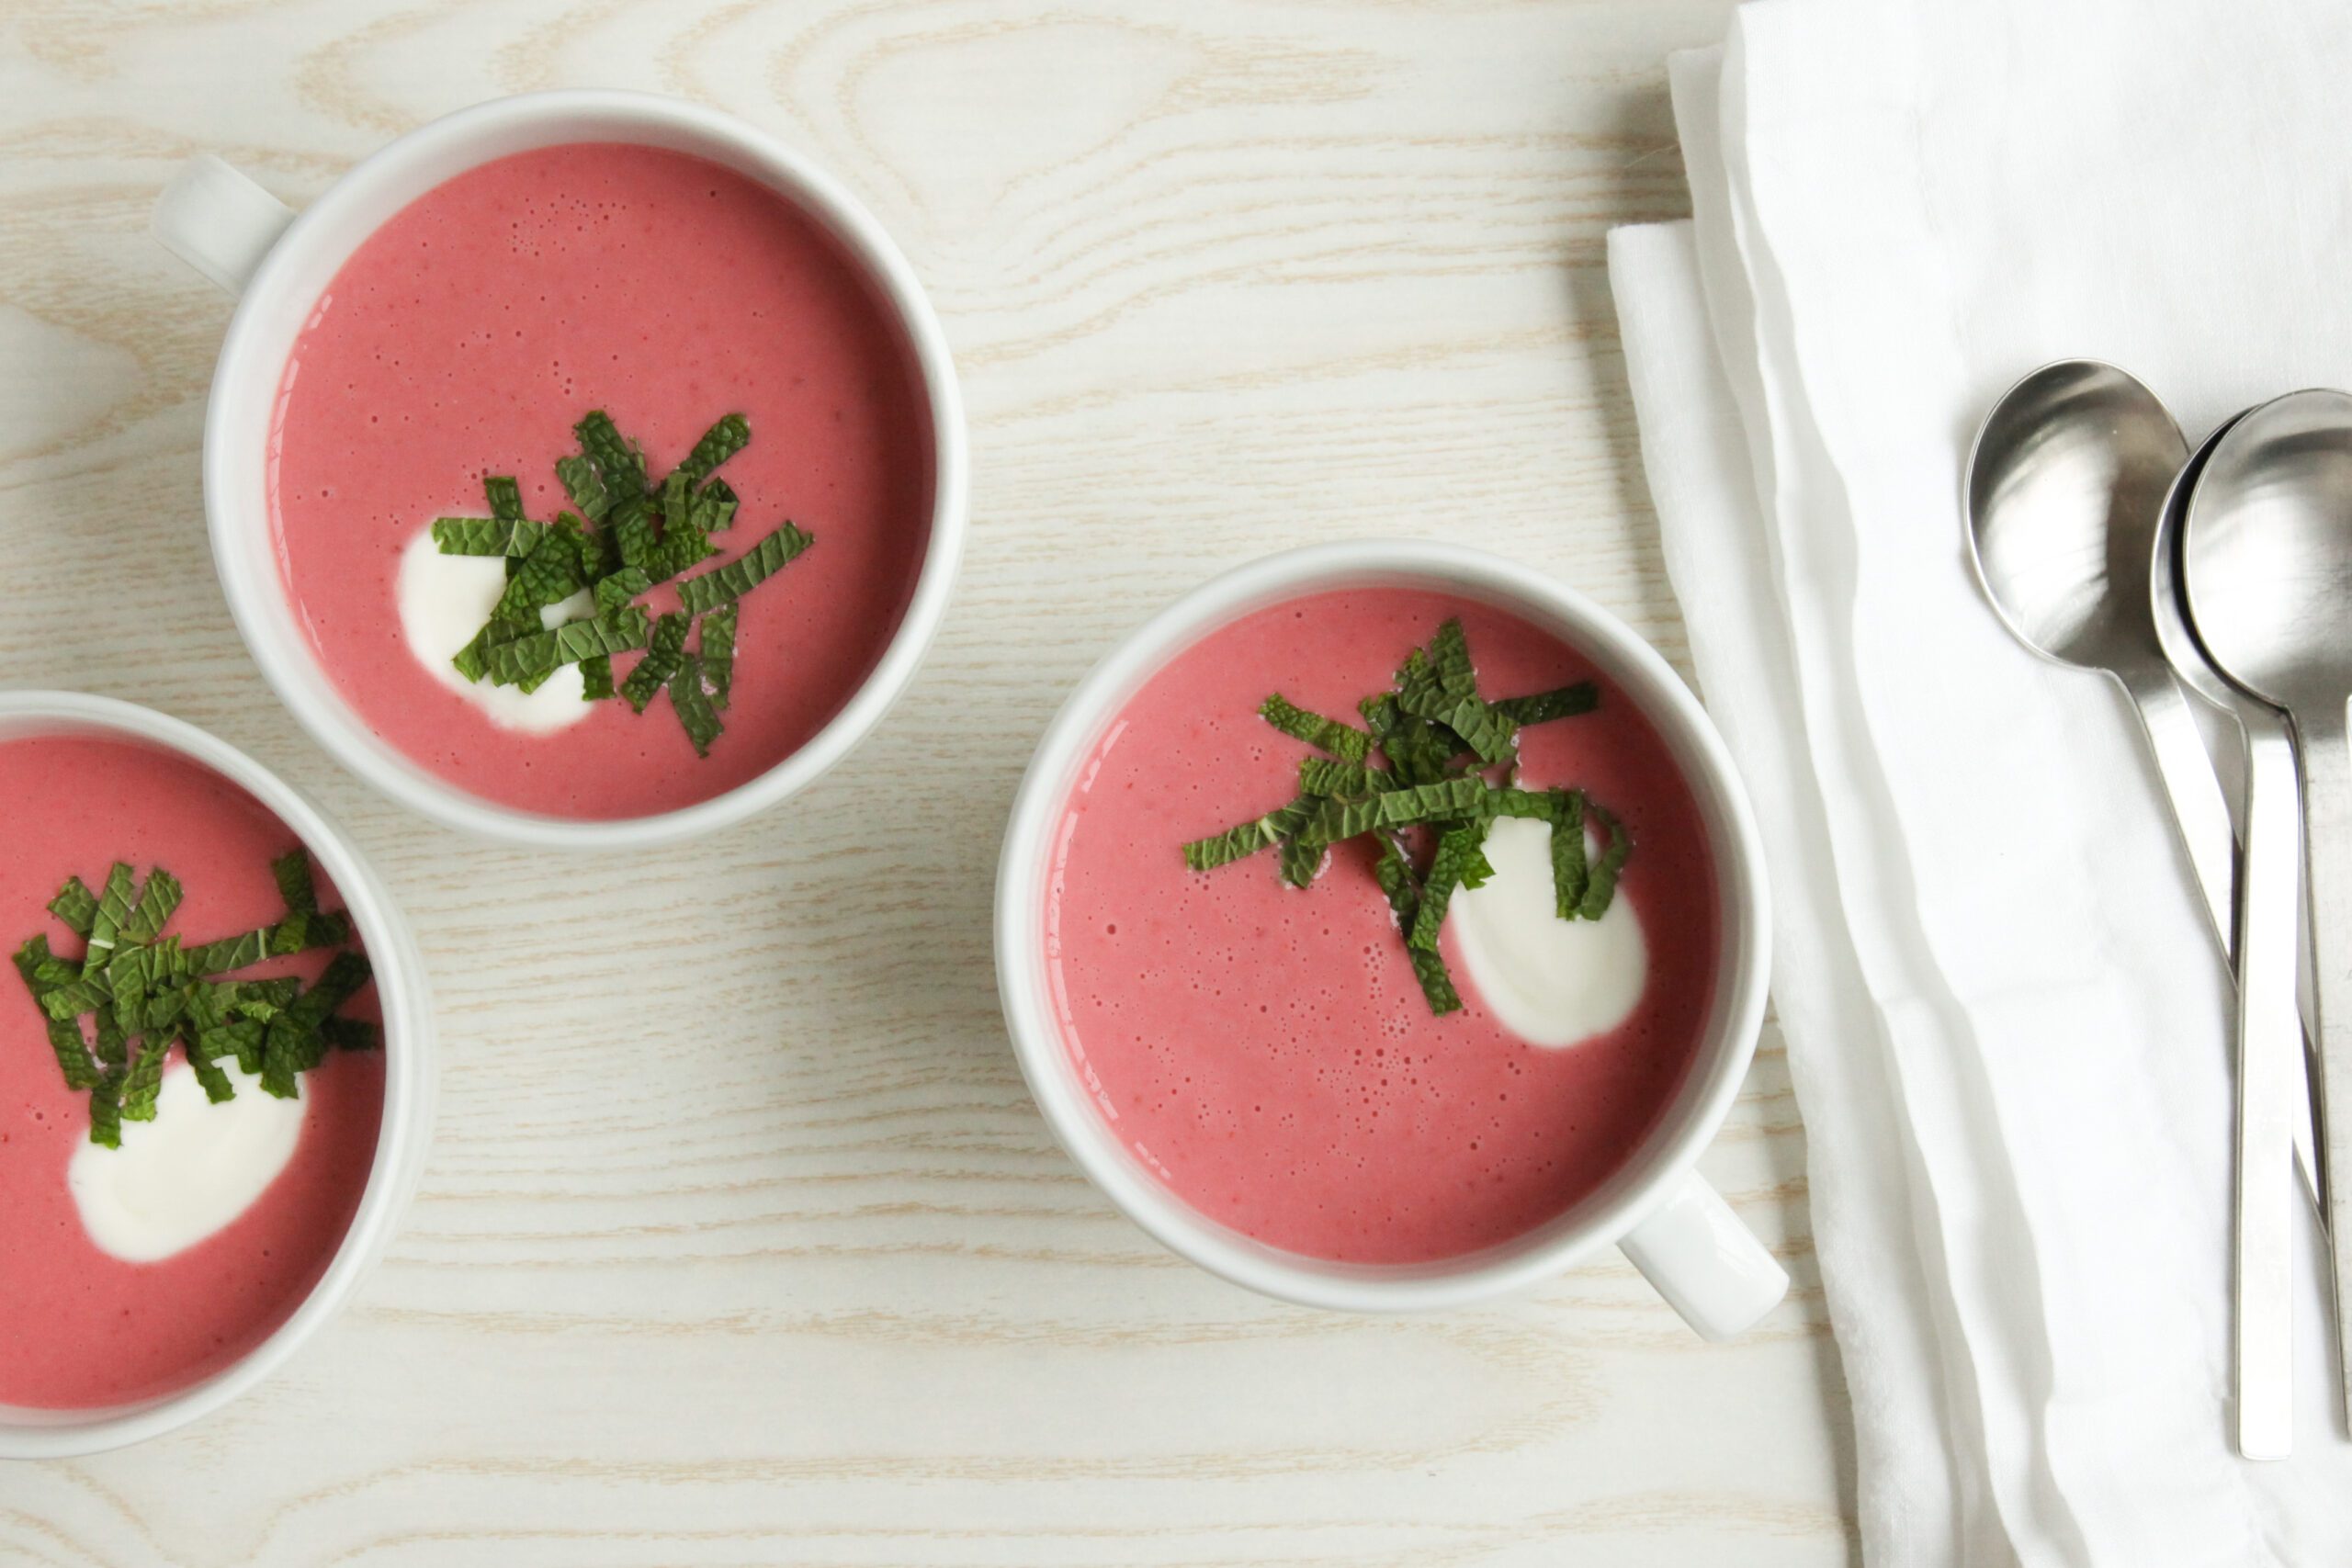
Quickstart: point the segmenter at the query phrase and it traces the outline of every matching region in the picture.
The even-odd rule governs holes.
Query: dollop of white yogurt
[[[230,1060],[220,1064],[239,1090],[233,1100],[211,1105],[191,1069],[177,1060],[164,1072],[153,1122],[124,1122],[119,1149],[84,1143],[70,1160],[67,1181],[85,1228],[96,1245],[114,1257],[135,1263],[155,1262],[194,1246],[233,1222],[254,1203],[283,1169],[299,1142],[304,1114],[301,1101],[270,1096]]]
[[[503,558],[445,555],[436,547],[429,525],[418,533],[402,553],[395,594],[404,636],[412,652],[437,680],[472,703],[500,727],[537,734],[550,733],[585,717],[592,708],[584,698],[583,679],[577,665],[564,665],[535,690],[526,694],[514,687],[468,682],[449,661],[480,632],[508,581]],[[540,612],[543,625],[549,627],[594,615],[594,597],[584,591]]]
[[[1484,850],[1496,873],[1483,886],[1457,890],[1448,910],[1461,956],[1476,990],[1500,1022],[1529,1043],[1548,1047],[1567,1046],[1616,1029],[1633,1012],[1646,982],[1646,947],[1639,919],[1625,889],[1621,885],[1605,914],[1597,921],[1557,919],[1551,861],[1551,825],[1532,818],[1501,818],[1492,825]],[[1588,854],[1597,858],[1600,848],[1588,834]]]

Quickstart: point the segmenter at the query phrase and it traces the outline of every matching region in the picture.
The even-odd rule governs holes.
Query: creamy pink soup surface
[[[1636,908],[1649,953],[1646,986],[1630,1018],[1614,1032],[1564,1049],[1530,1046],[1484,1008],[1447,928],[1442,942],[1466,1008],[1442,1019],[1429,1012],[1373,872],[1366,841],[1343,843],[1311,889],[1281,885],[1271,852],[1201,874],[1185,868],[1180,847],[1291,799],[1306,745],[1271,728],[1255,712],[1269,692],[1352,723],[1359,696],[1388,687],[1396,665],[1451,615],[1463,618],[1485,695],[1516,695],[1599,676],[1583,654],[1523,620],[1482,604],[1412,588],[1321,592],[1257,612],[1204,637],[1153,676],[1123,709],[1080,773],[1056,835],[1045,940],[1067,1046],[1119,1136],[1167,1187],[1200,1213],[1269,1245],[1322,1259],[1397,1264],[1448,1258],[1511,1240],[1560,1215],[1613,1174],[1657,1122],[1686,1077],[1710,1009],[1719,939],[1715,876],[1697,803],[1656,729],[1605,678],[1599,711],[1522,731],[1523,778],[1531,787],[1579,786],[1623,817],[1638,844],[1621,886]]]
[[[384,1090],[381,1053],[337,1051],[300,1079],[303,1120],[296,1152],[244,1214],[195,1246],[155,1263],[127,1263],[97,1248],[85,1230],[67,1184],[67,1165],[88,1137],[88,1094],[66,1088],[46,1037],[41,1014],[13,971],[0,976],[0,1404],[42,1408],[97,1408],[168,1393],[228,1367],[254,1348],[293,1313],[326,1269],[348,1227],[372,1168]],[[44,907],[70,874],[96,886],[116,859],[174,872],[187,894],[166,930],[206,940],[275,921],[284,908],[269,863],[299,844],[291,830],[235,785],[177,754],[115,739],[62,734],[0,742],[0,796],[11,804],[0,838],[0,938],[10,949],[40,931],[62,957],[79,958],[83,945]],[[261,964],[239,976],[296,975],[315,980],[330,954],[316,951]],[[339,1010],[354,1018],[379,1018],[372,983]],[[321,876],[321,905],[338,908],[341,900]]]
[[[273,503],[284,581],[325,669],[342,694],[378,735],[429,771],[484,799],[536,812],[592,819],[642,816],[708,799],[772,769],[841,710],[881,657],[910,602],[929,536],[932,442],[920,378],[899,327],[864,272],[820,224],[767,187],[703,159],[643,146],[584,142],[519,153],[461,174],[401,209],[359,246],[323,295],[287,363],[270,447]],[[405,644],[393,592],[402,547],[437,514],[482,515],[485,474],[515,475],[531,517],[549,519],[567,503],[552,465],[577,449],[572,425],[601,407],[662,473],[723,413],[745,413],[753,438],[720,472],[743,500],[718,567],[788,518],[815,536],[815,547],[742,602],[732,706],[710,757],[698,760],[665,701],[639,716],[613,700],[552,735],[505,730],[431,676]]]

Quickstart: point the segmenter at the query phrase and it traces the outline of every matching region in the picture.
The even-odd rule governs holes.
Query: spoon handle
[[[2216,938],[2227,952],[2233,952],[2233,834],[2227,807],[2211,757],[2205,750],[2191,709],[2177,680],[2168,671],[2156,670],[2125,682],[2139,713],[2173,813],[2178,839],[2188,857]]]
[[[2308,1115],[2303,1092],[2304,1058],[2297,996],[2300,928],[2295,761],[2283,724],[2249,719],[2245,727],[2246,811],[2237,920],[2238,1112],[2235,1172],[2235,1354],[2238,1450],[2248,1460],[2286,1459],[2292,1442],[2293,1234],[2296,1213],[2294,1137],[2298,1119]]]
[[[2330,1246],[2335,1268],[2339,1365],[2352,1369],[2352,749],[2348,749],[2346,708],[2340,700],[2296,715],[2297,760],[2301,774],[2308,908],[2314,968],[2316,1028],[2320,1047],[2319,1112],[2325,1158],[2324,1171]],[[2346,1408],[2352,1414],[2352,1377],[2346,1378]]]

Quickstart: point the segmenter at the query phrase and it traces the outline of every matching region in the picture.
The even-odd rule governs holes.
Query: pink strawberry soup
[[[336,1051],[300,1078],[300,1130],[291,1156],[255,1201],[206,1238],[155,1262],[129,1262],[100,1248],[87,1232],[68,1185],[68,1165],[89,1142],[90,1096],[64,1083],[38,1006],[15,974],[0,975],[0,1406],[101,1408],[170,1393],[224,1369],[255,1348],[294,1312],[328,1267],[356,1209],[372,1167],[385,1085],[380,1051]],[[0,796],[12,804],[0,830],[0,934],[9,946],[43,932],[59,956],[78,961],[84,945],[44,907],[70,875],[96,886],[115,860],[170,869],[187,891],[167,929],[203,939],[247,931],[279,919],[285,908],[269,863],[299,846],[293,832],[235,785],[173,752],[111,739],[61,733],[0,742]],[[239,970],[239,978],[289,975],[315,981],[329,955],[311,951]],[[345,1016],[377,1017],[372,984],[340,1010]],[[200,1116],[223,1111],[198,1100],[166,1113]],[[340,902],[321,880],[322,908]],[[171,1072],[187,1070],[175,1045]]]
[[[1102,1113],[1145,1168],[1199,1213],[1271,1246],[1322,1259],[1391,1265],[1445,1259],[1512,1240],[1559,1216],[1614,1173],[1663,1116],[1694,1059],[1710,1009],[1718,944],[1715,876],[1698,805],[1653,725],[1573,647],[1501,609],[1416,588],[1364,588],[1317,593],[1255,612],[1204,637],[1152,676],[1109,725],[1064,808],[1047,893],[1047,960],[1067,1046]],[[1271,728],[1256,712],[1269,693],[1354,724],[1358,698],[1387,688],[1400,658],[1456,615],[1465,627],[1482,694],[1492,699],[1597,679],[1598,709],[1521,731],[1521,780],[1529,788],[1581,787],[1621,817],[1636,845],[1619,888],[1638,917],[1648,960],[1637,1000],[1616,1029],[1561,1048],[1529,1044],[1498,1022],[1471,980],[1452,918],[1440,939],[1464,1008],[1439,1018],[1419,991],[1396,923],[1374,881],[1370,840],[1341,842],[1312,887],[1283,886],[1270,851],[1204,874],[1187,870],[1180,846],[1277,808],[1295,795],[1306,744]]]
[[[692,155],[631,144],[580,143],[522,152],[469,170],[430,191],[384,223],[353,254],[322,297],[287,363],[270,446],[275,522],[285,584],[324,668],[346,702],[378,735],[433,773],[485,800],[542,814],[607,820],[672,810],[722,794],[780,764],[842,708],[879,660],[907,609],[926,549],[932,498],[932,437],[919,375],[895,315],[863,271],[818,221],[766,186]],[[552,465],[578,449],[572,427],[591,409],[605,410],[658,475],[678,462],[720,414],[745,414],[752,440],[722,471],[742,503],[710,567],[722,566],[786,519],[815,536],[810,551],[743,600],[727,730],[703,759],[668,712],[600,700],[584,719],[547,734],[503,727],[436,678],[405,638],[395,593],[403,547],[437,515],[481,515],[485,475],[514,475],[529,517],[548,521],[568,503]],[[675,594],[657,587],[649,607],[673,607]],[[614,659],[623,677],[638,655]]]

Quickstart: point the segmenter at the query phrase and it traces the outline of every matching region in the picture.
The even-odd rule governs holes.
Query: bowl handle
[[[215,155],[200,154],[191,159],[160,194],[151,219],[151,232],[172,253],[228,293],[240,294],[294,215],[294,211],[256,183]]]
[[[1713,1187],[1693,1171],[1678,1177],[1670,1192],[1620,1242],[1623,1253],[1694,1330],[1709,1340],[1725,1340],[1750,1327],[1784,1297],[1789,1284],[1787,1273]]]

